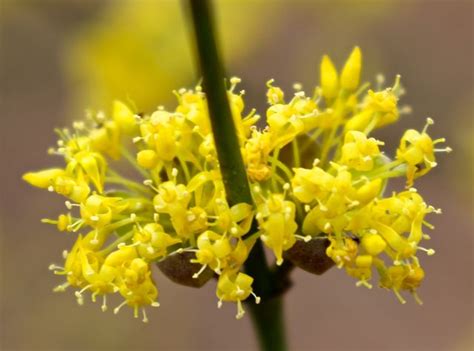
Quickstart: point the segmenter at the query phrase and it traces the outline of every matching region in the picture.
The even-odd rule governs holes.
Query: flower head
[[[324,56],[321,65],[321,83],[310,98],[298,84],[292,97],[287,95],[272,80],[267,83],[267,127],[256,126],[259,116],[254,109],[245,114],[244,92],[235,92],[240,79],[231,77],[227,96],[238,135],[239,146],[246,169],[254,203],[231,203],[227,201],[207,108],[207,97],[200,86],[176,92],[177,106],[169,111],[161,107],[150,113],[137,114],[123,102],[115,101],[110,113],[89,113],[84,121],[74,123],[73,129],[57,130],[60,137],[57,147],[49,151],[65,160],[65,166],[27,173],[22,177],[30,184],[65,196],[67,211],[54,219],[42,220],[76,237],[72,250],[64,253],[64,266],[51,265],[51,269],[66,280],[54,290],[76,289],[77,301],[82,304],[86,293],[103,298],[102,310],[107,310],[106,297],[117,292],[125,300],[114,311],[128,304],[136,317],[141,308],[144,322],[148,320],[144,307],[157,305],[158,291],[152,276],[152,268],[158,263],[174,281],[193,286],[201,286],[214,275],[218,277],[217,292],[218,300],[237,303],[238,319],[244,315],[242,304],[251,294],[259,301],[252,289],[253,277],[241,271],[258,239],[272,251],[277,266],[288,260],[304,267],[311,266],[287,253],[294,247],[310,260],[329,260],[357,280],[356,285],[371,288],[378,275],[380,287],[392,290],[403,303],[402,292],[407,291],[420,301],[416,293],[425,276],[418,254],[422,252],[432,256],[434,250],[423,247],[423,241],[430,237],[424,232],[432,227],[425,217],[441,211],[426,203],[412,184],[436,165],[435,153],[450,150],[435,147],[445,139],[433,139],[426,133],[430,120],[421,132],[411,129],[404,132],[394,158],[384,153],[384,143],[370,136],[373,130],[397,121],[401,115],[398,102],[402,92],[399,76],[392,87],[369,90],[368,84],[360,84],[362,56],[359,48],[354,48],[339,74],[329,56]],[[407,188],[385,195],[384,190],[390,178],[407,176]],[[128,163],[132,170],[127,177],[121,174],[123,163]],[[314,245],[314,241],[322,239],[325,245]],[[200,284],[188,284],[193,279]]]

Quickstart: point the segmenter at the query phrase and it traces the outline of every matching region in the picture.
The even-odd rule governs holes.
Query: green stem
[[[198,54],[203,81],[203,87],[206,94],[214,139],[222,176],[226,191],[226,195],[230,206],[243,202],[252,203],[252,199],[245,169],[240,151],[240,147],[227,96],[227,92],[224,79],[225,73],[220,61],[214,31],[214,24],[208,0],[189,0],[193,22]]]
[[[284,351],[287,349],[286,345],[285,334],[282,332],[284,329],[283,300],[283,296],[279,296],[258,305],[254,304],[249,305],[255,328],[258,333],[260,345],[262,350],[275,351]]]
[[[214,140],[227,199],[230,206],[240,203],[253,203],[245,168],[242,158],[236,129],[228,100],[224,79],[225,73],[220,61],[210,5],[208,0],[188,0],[189,7],[193,25],[203,82],[203,87],[206,94]],[[277,279],[266,263],[265,255],[261,241],[257,240],[245,264],[245,271],[254,278],[254,292],[263,299],[260,305],[248,302],[262,350],[268,351],[273,350],[282,351],[286,350],[282,307],[283,301],[276,286]],[[257,226],[254,222],[251,233],[257,231]]]

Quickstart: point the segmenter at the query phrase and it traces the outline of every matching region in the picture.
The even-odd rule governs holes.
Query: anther
[[[232,77],[230,78],[230,82],[232,85],[236,85],[240,83],[241,81],[241,79],[237,77]]]
[[[197,273],[193,274],[192,278],[195,279],[199,278],[199,276],[207,267],[207,265],[203,265]]]
[[[115,314],[118,314],[120,310],[127,302],[128,301],[123,301],[120,305],[113,310],[114,315]]]
[[[429,126],[434,124],[434,122],[432,118],[428,117],[426,120],[426,123],[422,131],[422,134],[425,134]]]
[[[95,222],[99,221],[100,217],[99,219],[99,216],[95,215],[91,216],[90,215],[90,220]]]
[[[103,312],[107,311],[106,299],[106,295],[103,295],[103,302],[101,306],[101,309]]]
[[[142,308],[142,313],[143,317],[142,321],[143,323],[147,323],[149,322],[146,312],[145,308]]]
[[[297,91],[300,91],[303,87],[301,83],[300,83],[297,82],[293,84],[293,89]]]
[[[173,168],[171,173],[172,177],[176,178],[178,174],[178,170],[177,168]]]
[[[255,299],[255,303],[258,304],[261,302],[261,298],[258,296],[253,292],[251,292],[251,294]]]

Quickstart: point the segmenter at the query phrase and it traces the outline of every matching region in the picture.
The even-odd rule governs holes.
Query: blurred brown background
[[[421,257],[428,277],[419,292],[425,304],[421,307],[412,300],[401,306],[393,294],[377,288],[370,291],[355,287],[354,281],[335,268],[320,278],[300,271],[294,273],[294,286],[287,296],[286,311],[290,345],[295,350],[473,350],[473,179],[474,147],[473,106],[473,3],[469,1],[375,1],[291,1],[223,0],[218,3],[228,73],[240,76],[247,93],[247,105],[264,110],[264,83],[271,77],[288,89],[298,80],[310,91],[317,80],[317,69],[321,55],[328,52],[340,66],[354,45],[360,45],[364,54],[364,79],[373,81],[374,75],[382,71],[390,83],[396,73],[400,73],[408,94],[403,101],[411,105],[415,112],[377,134],[393,150],[405,127],[421,128],[427,115],[437,122],[431,129],[432,136],[445,136],[455,153],[439,156],[439,167],[417,184],[428,202],[443,209],[443,215],[429,218],[436,228],[429,243],[438,252],[432,257]],[[150,314],[151,322],[147,325],[133,319],[128,310],[116,315],[101,312],[98,305],[77,306],[71,290],[64,294],[53,294],[50,289],[61,280],[46,270],[50,262],[59,261],[61,251],[72,244],[72,237],[38,222],[41,217],[53,217],[63,209],[62,199],[32,188],[21,181],[21,173],[55,164],[56,160],[47,156],[46,149],[56,142],[52,127],[65,125],[80,114],[78,106],[102,107],[87,94],[99,82],[81,82],[85,74],[71,56],[76,41],[88,43],[94,36],[78,39],[82,31],[97,22],[108,8],[122,6],[123,1],[54,1],[0,0],[1,179],[1,287],[0,350],[257,350],[249,316],[240,321],[234,320],[234,305],[217,310],[213,282],[199,290],[174,285],[156,271],[161,307]],[[162,93],[180,86],[171,85],[174,75],[168,81],[156,83],[156,104],[173,105],[171,93]],[[176,68],[176,84],[194,84],[197,78],[189,60],[184,60],[182,69]],[[160,54],[171,62],[190,44],[184,39]],[[126,14],[114,23],[116,31],[134,28]],[[185,33],[182,16],[165,28]],[[93,55],[81,48],[82,62],[95,63]],[[99,73],[109,68],[92,64]],[[143,86],[153,98],[154,88]]]

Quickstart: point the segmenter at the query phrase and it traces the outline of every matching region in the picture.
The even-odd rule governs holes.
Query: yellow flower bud
[[[153,150],[147,149],[149,150],[143,150],[137,153],[137,163],[142,167],[146,169],[152,169],[156,167],[158,163],[159,160],[157,155],[155,151]]]
[[[327,100],[332,99],[336,97],[339,90],[339,86],[338,75],[337,71],[334,65],[328,55],[324,55],[320,67],[320,82],[322,90],[323,95]]]
[[[23,180],[36,187],[42,188],[46,188],[50,187],[59,176],[63,176],[66,172],[62,169],[56,168],[51,168],[53,169],[48,169],[36,172],[29,172],[23,175]]]
[[[369,255],[376,256],[383,252],[385,249],[387,245],[385,241],[380,235],[376,234],[367,234],[362,237],[361,243],[362,247],[366,250]]]
[[[138,129],[138,127],[135,119],[135,115],[129,107],[120,101],[116,100],[113,105],[113,119],[117,124],[119,126],[120,130],[127,134],[131,134],[135,133]]]
[[[360,78],[362,61],[362,55],[359,47],[355,47],[351,53],[344,66],[341,75],[341,79],[340,83],[342,88],[348,91],[354,91],[358,88]]]

